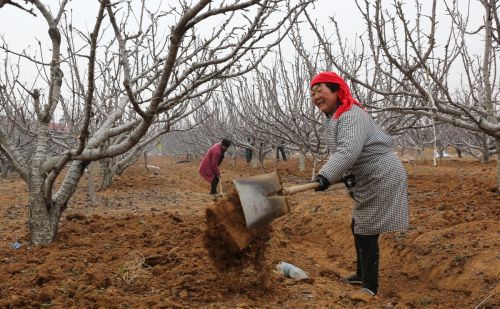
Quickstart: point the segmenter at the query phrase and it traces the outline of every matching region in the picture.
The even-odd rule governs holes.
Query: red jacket
[[[220,174],[219,165],[221,164],[224,157],[224,152],[222,151],[222,147],[221,143],[216,143],[209,149],[203,158],[200,164],[199,169],[200,174],[206,181],[211,182],[216,176],[220,178]]]

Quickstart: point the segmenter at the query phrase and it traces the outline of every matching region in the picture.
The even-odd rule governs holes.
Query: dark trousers
[[[245,155],[246,161],[247,163],[251,162],[252,158],[252,149],[246,148],[245,151]]]
[[[363,287],[368,289],[377,294],[378,286],[379,251],[379,246],[378,244],[379,234],[373,235],[360,235],[354,233],[354,220],[352,220],[351,227],[354,238],[355,250],[356,250],[357,266],[356,273],[363,283]]]
[[[211,189],[210,194],[217,194],[217,186],[219,182],[219,178],[217,176],[215,177],[214,178],[211,183]]]
[[[287,160],[285,152],[283,147],[278,146],[277,148],[276,155],[276,159],[279,159],[280,152],[283,160],[284,161],[286,161]]]

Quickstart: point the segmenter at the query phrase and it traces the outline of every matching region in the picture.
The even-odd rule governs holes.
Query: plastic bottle
[[[11,243],[11,248],[15,250],[19,249],[20,247],[21,249],[22,244],[19,242],[18,241],[14,242],[12,245]]]
[[[299,280],[304,280],[309,278],[309,276],[305,271],[300,268],[299,268],[292,264],[285,262],[279,262],[276,267],[277,271],[287,277],[294,278],[292,279]]]

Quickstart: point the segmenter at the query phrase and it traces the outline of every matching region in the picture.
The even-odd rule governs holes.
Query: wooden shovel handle
[[[318,188],[320,184],[318,183],[320,182],[312,182],[314,183],[309,183],[301,185],[291,186],[292,187],[283,188],[281,191],[282,195],[291,195],[296,193],[305,191]]]

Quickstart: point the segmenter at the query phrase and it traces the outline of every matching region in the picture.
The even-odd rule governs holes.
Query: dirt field
[[[27,192],[23,183],[14,177],[0,181],[0,308],[15,308],[477,308],[499,308],[500,251],[499,247],[500,197],[495,190],[496,162],[482,164],[476,161],[442,160],[435,168],[430,161],[407,164],[411,209],[411,230],[405,234],[385,234],[380,238],[381,256],[379,298],[366,304],[350,297],[359,288],[343,283],[342,277],[353,272],[355,265],[353,243],[349,226],[351,218],[351,201],[340,184],[325,192],[305,192],[289,197],[291,213],[274,221],[265,253],[266,266],[255,269],[252,265],[221,271],[216,268],[204,244],[206,226],[205,211],[214,202],[207,194],[210,186],[197,173],[198,162],[176,163],[172,158],[156,157],[149,163],[161,168],[159,174],[145,171],[138,163],[115,180],[111,188],[97,192],[97,206],[88,205],[85,180],[63,216],[57,241],[47,246],[34,247],[27,244]],[[263,173],[240,160],[234,161],[228,158],[222,164],[223,188],[229,190],[235,177]],[[277,167],[285,186],[307,182],[311,171],[297,172],[297,161],[278,162]],[[271,270],[281,261],[287,261],[306,270],[313,280],[298,283]],[[22,243],[20,249],[11,249],[15,241]],[[273,170],[270,161],[266,171]]]

